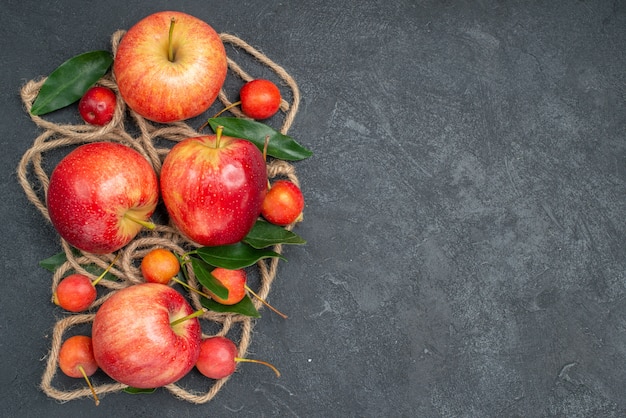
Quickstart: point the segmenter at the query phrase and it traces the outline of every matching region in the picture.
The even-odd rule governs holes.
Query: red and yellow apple
[[[109,376],[118,382],[137,388],[156,388],[176,382],[188,373],[194,366],[199,356],[202,331],[197,317],[186,319],[179,323],[172,323],[193,314],[193,309],[184,297],[174,289],[164,284],[152,283],[135,284],[117,291],[101,305],[95,316],[92,327],[92,339],[94,355],[99,367]]]
[[[252,228],[259,215],[267,187],[266,163],[260,150],[252,143],[246,140],[221,135],[219,128],[217,134],[187,138],[174,146],[165,158],[160,175],[161,195],[170,218],[176,227],[189,239],[201,245],[212,246],[232,244],[241,241]]]
[[[195,17],[181,12],[163,11],[148,16],[138,22],[123,35],[114,58],[113,71],[121,96],[130,108],[145,118],[156,122],[165,123],[183,120],[197,116],[207,110],[216,99],[228,73],[225,48],[217,32],[205,22]]]
[[[152,226],[149,220],[157,205],[159,191],[157,178],[153,167],[139,152],[123,144],[110,142],[96,142],[79,146],[64,157],[52,171],[46,197],[47,208],[51,222],[62,238],[71,245],[86,252],[100,254],[113,252],[126,245],[137,235],[143,226]]]

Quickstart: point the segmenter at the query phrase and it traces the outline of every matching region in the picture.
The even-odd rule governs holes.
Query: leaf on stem
[[[54,273],[57,269],[67,261],[67,257],[65,253],[61,251],[61,253],[56,254],[45,259],[39,262],[39,266],[49,271]]]
[[[227,305],[221,304],[211,299],[201,298],[201,302],[202,306],[210,310],[215,312],[230,313],[235,313],[247,316],[257,318],[262,317],[254,305],[250,297],[247,294],[241,301],[236,304],[231,305]]]
[[[288,161],[295,161],[305,159],[313,155],[312,151],[307,149],[298,143],[291,137],[283,134],[269,126],[263,123],[246,119],[234,117],[209,118],[208,122],[215,133],[218,126],[223,126],[223,135],[245,139],[253,143],[262,151],[264,150],[266,139],[268,137],[267,155],[280,159]]]
[[[279,244],[306,244],[306,241],[301,237],[293,232],[288,230],[281,226],[272,224],[262,220],[258,220],[251,230],[243,240],[246,243],[255,248],[260,249]]]
[[[198,282],[218,297],[227,300],[229,292],[227,288],[222,285],[220,281],[215,278],[210,272],[211,268],[207,263],[202,260],[195,257],[189,257],[192,267],[194,273]]]
[[[244,268],[252,265],[262,259],[266,258],[277,257],[286,261],[285,257],[271,250],[255,248],[248,244],[241,242],[233,244],[221,246],[207,247],[201,247],[193,251],[193,254],[197,254],[200,258],[210,265],[233,270]]]

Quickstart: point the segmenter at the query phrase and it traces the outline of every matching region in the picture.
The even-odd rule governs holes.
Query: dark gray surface
[[[8,0],[2,4],[2,154],[3,278],[0,290],[0,409],[2,416],[132,416],[136,417],[273,416],[330,417],[351,416],[498,417],[509,416],[608,417],[625,415],[626,351],[626,102],[626,1],[435,1],[183,2],[105,2]],[[38,132],[23,110],[17,93],[24,81],[44,76],[66,59],[83,51],[109,47],[109,34],[127,28],[148,13],[173,7],[204,19],[219,31],[239,35],[285,67],[298,80],[303,96],[302,107],[290,133],[315,152],[315,157],[297,164],[307,203],[304,222],[296,230],[309,241],[306,247],[289,249],[271,293],[271,301],[291,316],[287,322],[268,314],[256,323],[251,355],[274,362],[284,374],[278,381],[262,367],[243,367],[212,402],[198,407],[178,400],[165,392],[145,396],[106,395],[97,409],[89,399],[60,404],[38,390],[54,321],[62,314],[49,303],[49,275],[36,265],[40,259],[60,251],[56,235],[27,200],[15,178],[15,167]]]

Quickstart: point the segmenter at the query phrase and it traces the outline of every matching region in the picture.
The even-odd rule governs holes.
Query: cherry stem
[[[103,279],[113,266],[119,257],[120,255],[120,253],[118,253],[115,257],[114,259],[109,265],[102,273],[100,276],[93,281],[92,280],[92,285],[95,287],[98,283],[99,281]]]
[[[196,311],[186,316],[182,317],[170,322],[170,326],[173,327],[181,323],[191,319],[195,318],[204,314],[207,310],[203,308]]]
[[[156,228],[155,224],[149,221],[142,220],[134,216],[127,213],[126,212],[123,216],[128,219],[148,229],[153,230]]]
[[[99,405],[100,401],[94,388],[91,383],[89,378],[86,373],[82,365],[78,365],[78,368],[87,383],[87,384],[91,391],[94,398],[95,404],[97,406]]]
[[[175,56],[172,39],[173,37],[173,32],[176,20],[175,18],[171,18],[169,30],[168,41],[168,59],[170,62],[174,62],[175,58]]]
[[[210,296],[193,287],[186,283],[180,280],[176,277],[173,277],[171,280],[194,292],[201,296],[208,298],[210,298]]]
[[[213,118],[217,118],[218,117],[223,113],[241,104],[241,101],[237,101],[237,102],[232,103],[223,109],[213,116]]]
[[[267,307],[274,312],[280,316],[284,319],[288,318],[289,317],[272,306],[253,291],[248,287],[250,286],[245,285],[245,289],[261,302]]]
[[[234,361],[239,362],[241,362],[256,363],[264,365],[272,369],[275,373],[277,377],[280,377],[281,375],[279,371],[276,367],[269,363],[264,361],[253,359],[249,359],[245,358],[235,357]]]

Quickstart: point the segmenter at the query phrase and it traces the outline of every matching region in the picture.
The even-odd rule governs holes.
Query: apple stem
[[[174,62],[175,58],[175,56],[172,39],[173,37],[173,32],[176,20],[176,19],[172,17],[170,23],[168,39],[168,59],[170,62]]]
[[[98,283],[99,281],[103,279],[113,266],[119,257],[120,255],[120,253],[118,253],[115,257],[113,261],[109,265],[102,273],[100,276],[93,281],[92,280],[92,285],[95,287]]]
[[[78,368],[81,373],[83,376],[87,384],[91,391],[94,398],[95,404],[97,406],[99,405],[100,401],[94,388],[90,381],[90,380],[85,371],[82,365],[79,365]]]
[[[216,128],[216,148],[218,148],[220,147],[220,143],[223,132],[223,125],[222,127],[221,125]]]
[[[253,359],[249,359],[245,358],[235,357],[234,361],[239,362],[241,362],[256,363],[264,365],[272,369],[275,373],[277,377],[280,377],[281,375],[279,371],[276,367],[269,363],[264,361]]]
[[[153,230],[156,228],[155,224],[149,221],[145,221],[135,217],[135,216],[125,213],[123,216],[128,219],[148,229]]]
[[[210,298],[210,296],[202,292],[195,288],[180,280],[177,277],[173,277],[171,280],[194,292],[201,296],[208,298]]]
[[[288,318],[289,317],[272,306],[253,291],[248,287],[250,286],[245,285],[245,289],[266,306],[271,310],[280,316],[284,319]]]
[[[173,327],[177,325],[190,319],[196,318],[196,317],[200,316],[206,312],[207,312],[207,310],[203,308],[196,311],[186,316],[182,317],[170,322],[170,326]]]

